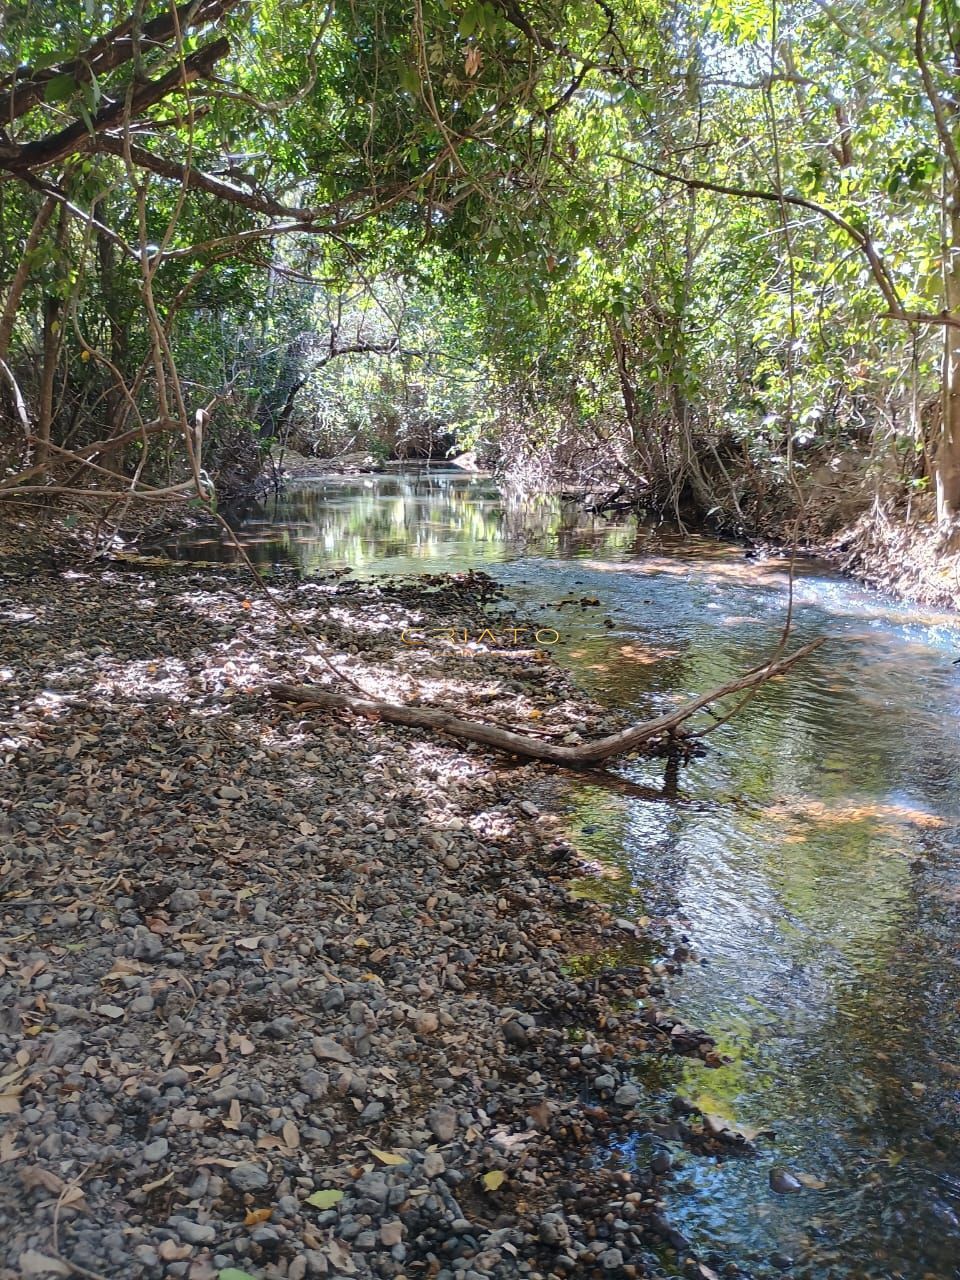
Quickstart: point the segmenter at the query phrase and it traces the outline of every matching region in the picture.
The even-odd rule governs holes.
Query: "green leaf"
[[[232,1267],[221,1269],[218,1273],[218,1280],[257,1280],[257,1278],[245,1271]]]
[[[306,1203],[312,1206],[322,1209],[329,1209],[342,1200],[344,1194],[342,1190],[332,1189],[325,1189],[314,1192],[306,1199]]]
[[[70,98],[78,87],[78,82],[71,73],[62,73],[53,77],[47,82],[44,93],[44,100],[49,104]]]

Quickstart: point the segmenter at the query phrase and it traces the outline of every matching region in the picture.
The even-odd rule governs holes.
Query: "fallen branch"
[[[792,654],[755,668],[739,678],[720,686],[669,712],[593,742],[574,747],[557,744],[481,722],[464,720],[445,710],[416,705],[404,705],[337,694],[312,686],[274,684],[269,686],[270,695],[282,701],[300,703],[376,717],[394,723],[429,729],[514,754],[570,767],[590,766],[619,755],[624,755],[674,733],[690,718],[709,704],[737,692],[760,685],[784,672],[818,648],[824,641],[820,638],[803,646]]]

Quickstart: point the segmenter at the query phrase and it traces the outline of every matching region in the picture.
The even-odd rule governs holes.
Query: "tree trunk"
[[[43,345],[40,390],[36,432],[36,446],[34,460],[37,465],[45,466],[49,458],[52,428],[55,376],[60,348],[60,320],[62,309],[61,299],[53,295],[43,298]]]
[[[100,281],[100,290],[110,338],[110,360],[114,368],[122,373],[126,366],[127,356],[127,335],[120,316],[120,303],[115,280],[115,244],[106,234],[97,231],[97,253]],[[128,405],[122,386],[115,381],[103,398],[108,428],[111,432],[122,433],[129,415]],[[125,471],[123,449],[117,449],[108,456],[107,467],[122,477]],[[94,215],[99,219],[105,220],[106,201],[103,197],[94,205]]]
[[[941,426],[936,458],[936,486],[938,523],[945,526],[960,514],[960,329],[952,325],[944,325],[941,382]],[[943,296],[944,308],[954,316],[960,314],[960,190],[951,173],[947,174],[944,193]]]

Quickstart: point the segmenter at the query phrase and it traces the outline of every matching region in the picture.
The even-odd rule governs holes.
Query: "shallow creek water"
[[[771,684],[708,739],[710,752],[681,771],[679,795],[645,800],[606,787],[570,782],[567,798],[571,834],[606,870],[601,889],[621,914],[667,920],[690,939],[696,957],[665,982],[669,999],[684,1020],[710,1030],[731,1063],[715,1071],[685,1059],[668,1060],[645,1079],[655,1107],[680,1094],[739,1127],[773,1131],[756,1139],[757,1155],[718,1161],[677,1152],[669,1216],[695,1247],[769,1270],[771,1257],[805,1280],[860,1276],[950,1280],[960,1276],[960,670],[960,620],[891,603],[810,562],[799,565],[795,594],[795,639],[829,636],[829,642],[783,680]],[[749,561],[741,549],[635,518],[609,523],[555,499],[510,504],[487,479],[445,469],[385,476],[335,477],[292,485],[281,501],[245,520],[240,533],[256,562],[294,564],[307,573],[348,566],[362,574],[488,570],[522,611],[561,633],[553,652],[598,699],[645,717],[747,669],[774,648],[786,611],[786,571],[782,560]],[[201,532],[173,549],[197,559],[231,559],[234,551]],[[651,1154],[648,1137],[640,1135],[600,1158],[645,1165]],[[773,1192],[768,1175],[783,1165],[815,1184],[789,1196]],[[644,761],[620,764],[623,776],[659,788],[663,765]]]

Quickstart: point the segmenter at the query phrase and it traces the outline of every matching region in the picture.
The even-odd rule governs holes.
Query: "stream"
[[[796,568],[794,641],[825,635],[830,641],[783,679],[772,683],[708,738],[709,753],[682,769],[678,795],[646,800],[588,783],[570,782],[565,800],[571,839],[605,869],[597,891],[629,917],[668,923],[694,950],[678,974],[664,973],[667,1000],[686,1022],[707,1028],[730,1063],[716,1070],[682,1057],[663,1060],[645,1076],[653,1108],[666,1112],[677,1094],[756,1137],[756,1155],[717,1160],[675,1149],[667,1196],[669,1219],[705,1258],[733,1259],[764,1274],[777,1267],[805,1280],[859,1277],[960,1278],[960,681],[960,619],[894,603],[845,581],[824,565],[806,560]],[[788,575],[782,559],[749,560],[741,548],[633,516],[609,522],[553,497],[510,503],[489,479],[446,468],[375,476],[339,476],[293,483],[279,501],[245,519],[239,533],[256,564],[292,564],[308,575],[346,566],[361,574],[488,570],[520,611],[560,633],[552,652],[598,700],[646,718],[752,667],[775,648],[785,617]],[[200,560],[231,560],[236,550],[202,530],[181,539],[166,551]],[[598,1156],[629,1168],[650,1161],[650,1136],[641,1134]],[[662,761],[620,762],[621,775],[659,789]],[[802,1191],[779,1195],[769,1184],[775,1166],[803,1175]]]

